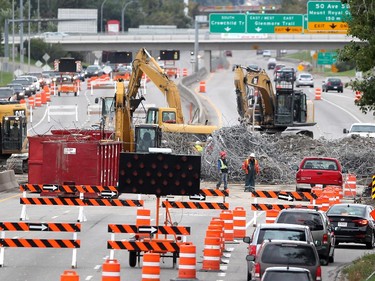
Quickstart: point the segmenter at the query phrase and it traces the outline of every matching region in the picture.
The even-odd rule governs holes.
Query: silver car
[[[296,87],[305,86],[309,86],[313,88],[314,86],[314,76],[309,73],[299,73],[297,76],[296,82]]]

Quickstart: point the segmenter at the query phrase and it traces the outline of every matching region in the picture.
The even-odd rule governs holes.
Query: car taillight
[[[326,234],[324,234],[322,239],[322,243],[325,244],[329,243],[328,242],[328,235]]]
[[[322,275],[321,266],[318,266],[316,270],[316,281],[321,281],[322,279]]]
[[[249,245],[249,255],[251,255],[255,256],[256,255],[257,245]]]
[[[360,219],[356,220],[353,220],[353,222],[359,226],[367,226],[368,224],[368,220],[364,219]]]
[[[259,263],[255,263],[254,266],[254,277],[259,278],[261,277],[261,268]]]

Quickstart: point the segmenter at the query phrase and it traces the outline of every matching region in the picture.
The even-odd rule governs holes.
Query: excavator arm
[[[132,64],[132,74],[130,78],[129,83],[127,90],[126,96],[130,99],[134,98],[137,94],[141,84],[142,75],[146,74],[149,79],[163,92],[166,98],[168,104],[170,108],[175,108],[177,113],[176,119],[176,123],[183,124],[184,120],[181,106],[181,102],[179,92],[177,87],[175,83],[165,74],[163,70],[158,64],[154,58],[148,53],[146,49],[142,48],[138,52]]]

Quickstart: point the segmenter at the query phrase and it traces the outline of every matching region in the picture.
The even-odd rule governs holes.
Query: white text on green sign
[[[210,32],[213,33],[245,33],[246,31],[246,25],[245,23],[246,19],[245,14],[210,14],[209,19],[209,24]]]
[[[339,22],[344,21],[350,17],[349,4],[343,4],[339,1],[330,1],[326,2],[316,1],[309,1],[307,7],[308,7],[307,12],[308,18],[308,22]]]
[[[280,27],[301,27],[302,29],[303,23],[303,16],[295,14],[247,14],[247,33],[275,33],[275,28]]]

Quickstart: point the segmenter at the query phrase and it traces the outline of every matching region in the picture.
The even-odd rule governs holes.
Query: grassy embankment
[[[375,271],[375,254],[367,254],[369,255],[365,255],[359,259],[355,260],[351,265],[345,268],[342,272],[345,276],[347,281],[375,281],[375,275],[371,276],[371,278],[368,277]]]

